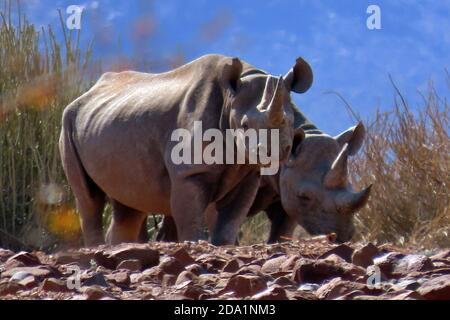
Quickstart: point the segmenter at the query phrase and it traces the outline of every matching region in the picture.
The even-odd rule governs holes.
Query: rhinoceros
[[[336,233],[338,242],[348,242],[353,236],[354,232],[353,215],[367,203],[371,192],[372,185],[356,193],[348,179],[348,157],[355,155],[362,146],[365,134],[365,129],[361,121],[355,126],[332,138],[310,124],[304,124],[305,138],[300,141],[294,141],[293,154],[290,160],[282,167],[279,177],[278,189],[274,189],[280,196],[280,201],[271,204],[267,212],[271,216],[272,226],[269,241],[274,242],[279,240],[282,236],[291,237],[296,222],[312,235]],[[259,208],[253,208],[253,212],[257,212]],[[283,210],[277,211],[281,206]],[[275,186],[273,181],[270,186]]]
[[[371,186],[359,192],[354,192],[347,178],[347,157],[356,154],[363,144],[365,133],[365,128],[361,122],[338,135],[333,137],[321,131],[305,117],[293,103],[290,103],[294,113],[294,119],[295,132],[292,151],[288,161],[282,167],[279,173],[273,176],[263,176],[257,195],[248,213],[249,217],[264,210],[271,221],[271,228],[268,243],[280,241],[283,237],[291,238],[295,227],[299,224],[312,235],[336,233],[338,242],[344,242],[350,240],[354,234],[353,214],[365,205],[368,200],[371,190]],[[157,240],[170,241],[177,241],[176,232],[176,227],[170,217],[165,217],[157,236]],[[216,213],[210,209],[207,214],[209,229],[213,231],[216,226]],[[246,72],[259,73],[266,73],[258,69],[252,69]],[[145,229],[140,238],[145,242]]]
[[[182,128],[190,132],[194,131],[194,123],[200,121],[204,129],[216,129],[222,132],[228,129],[279,129],[279,150],[270,150],[268,145],[263,145],[269,153],[278,152],[279,164],[286,162],[291,152],[294,133],[293,125],[294,115],[291,106],[290,91],[301,93],[306,91],[312,84],[312,72],[307,62],[300,58],[284,77],[275,77],[265,73],[254,73],[249,65],[239,59],[218,55],[207,55],[166,73],[154,74],[130,71],[104,74],[92,88],[64,109],[59,147],[64,170],[76,199],[85,245],[90,246],[104,242],[102,220],[103,209],[108,198],[113,208],[112,220],[106,234],[107,243],[136,242],[143,223],[149,213],[158,213],[171,216],[176,226],[178,239],[182,241],[204,239],[204,219],[206,208],[213,206],[217,214],[217,227],[212,231],[211,242],[217,245],[234,243],[240,225],[246,216],[259,188],[261,163],[254,164],[244,163],[231,164],[225,163],[207,164],[173,163],[172,152],[177,143],[172,138],[173,131]],[[250,153],[249,146],[245,144],[246,154]]]
[[[354,234],[353,214],[366,204],[370,196],[371,186],[359,192],[354,192],[347,178],[347,157],[356,153],[361,146],[365,135],[365,129],[361,122],[333,138],[319,130],[309,122],[299,113],[296,119],[303,122],[296,131],[291,157],[287,163],[283,165],[279,173],[273,176],[263,176],[260,185],[257,195],[247,215],[252,216],[264,210],[271,222],[271,226],[268,243],[272,243],[291,238],[295,227],[299,224],[311,235],[335,233],[337,242],[345,242],[350,240]],[[157,240],[166,241],[177,241],[176,232],[176,227],[170,217],[165,217],[157,236]],[[208,223],[210,230],[214,229],[216,222],[215,212],[208,211]],[[141,240],[145,241],[145,230],[141,235]]]

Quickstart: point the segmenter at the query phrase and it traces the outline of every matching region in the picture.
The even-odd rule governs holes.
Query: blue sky
[[[365,0],[266,0],[235,0],[219,1],[197,0],[160,0],[149,1],[85,0],[78,2],[74,0],[25,0],[23,5],[31,21],[39,25],[58,24],[57,8],[64,12],[67,6],[74,4],[84,6],[81,34],[84,45],[93,39],[96,58],[114,59],[118,56],[142,57],[155,61],[176,61],[178,56],[188,61],[207,53],[220,53],[238,57],[275,75],[287,73],[298,55],[304,57],[312,66],[315,78],[312,88],[303,95],[293,94],[294,99],[301,110],[322,129],[332,134],[336,134],[354,124],[340,99],[328,91],[338,91],[365,120],[372,117],[378,107],[386,111],[393,106],[394,90],[388,78],[389,73],[414,109],[421,104],[422,99],[418,91],[426,92],[429,81],[433,81],[438,93],[443,97],[450,97],[445,68],[450,71],[450,1]],[[381,10],[382,30],[370,30],[366,28],[367,8],[371,4],[377,4]],[[152,70],[167,69],[167,64],[152,64]]]

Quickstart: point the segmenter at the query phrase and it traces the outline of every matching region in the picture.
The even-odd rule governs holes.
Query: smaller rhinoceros
[[[370,195],[371,186],[357,193],[353,192],[347,176],[347,159],[358,151],[363,144],[365,129],[361,122],[337,136],[333,138],[319,130],[304,117],[300,112],[295,111],[295,122],[297,127],[290,159],[275,176],[264,176],[254,202],[248,214],[252,216],[264,210],[271,221],[271,228],[268,242],[272,243],[291,237],[297,224],[301,225],[306,231],[312,235],[336,233],[338,242],[345,242],[350,240],[354,234],[353,214],[365,205]],[[165,241],[177,241],[175,227],[169,216],[165,217],[157,239]],[[214,212],[209,211],[208,224],[211,230],[216,223]]]
[[[291,238],[296,222],[312,235],[336,233],[338,242],[345,242],[351,239],[354,232],[353,215],[367,203],[371,190],[371,186],[359,192],[354,192],[348,179],[347,166],[348,156],[352,156],[359,150],[363,143],[365,132],[362,122],[335,137],[324,134],[311,124],[301,125],[305,133],[304,137],[295,141],[291,159],[282,167],[279,177],[276,193],[280,195],[278,201],[274,201],[266,210],[272,222],[269,242],[279,241],[283,237]],[[270,186],[275,186],[273,180]],[[257,208],[251,210],[256,213]],[[267,180],[273,178],[267,176]]]

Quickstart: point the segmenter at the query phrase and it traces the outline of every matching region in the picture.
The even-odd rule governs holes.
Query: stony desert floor
[[[262,300],[285,299],[297,300],[308,299],[450,299],[450,249],[417,254],[413,248],[397,248],[389,245],[377,246],[370,244],[335,244],[326,236],[311,239],[270,245],[234,246],[216,247],[206,242],[123,244],[116,246],[103,246],[46,254],[42,252],[14,252],[0,248],[0,299],[206,299],[241,299]]]

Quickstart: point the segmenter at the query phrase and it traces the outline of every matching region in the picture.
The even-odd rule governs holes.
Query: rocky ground
[[[250,299],[254,300],[283,299],[450,299],[450,250],[423,254],[413,254],[413,250],[384,246],[377,247],[371,244],[333,244],[328,237],[319,237],[310,240],[294,241],[281,244],[265,245],[215,247],[207,242],[187,243],[124,244],[116,246],[103,246],[55,253],[49,255],[42,252],[14,252],[0,248],[0,299]]]

